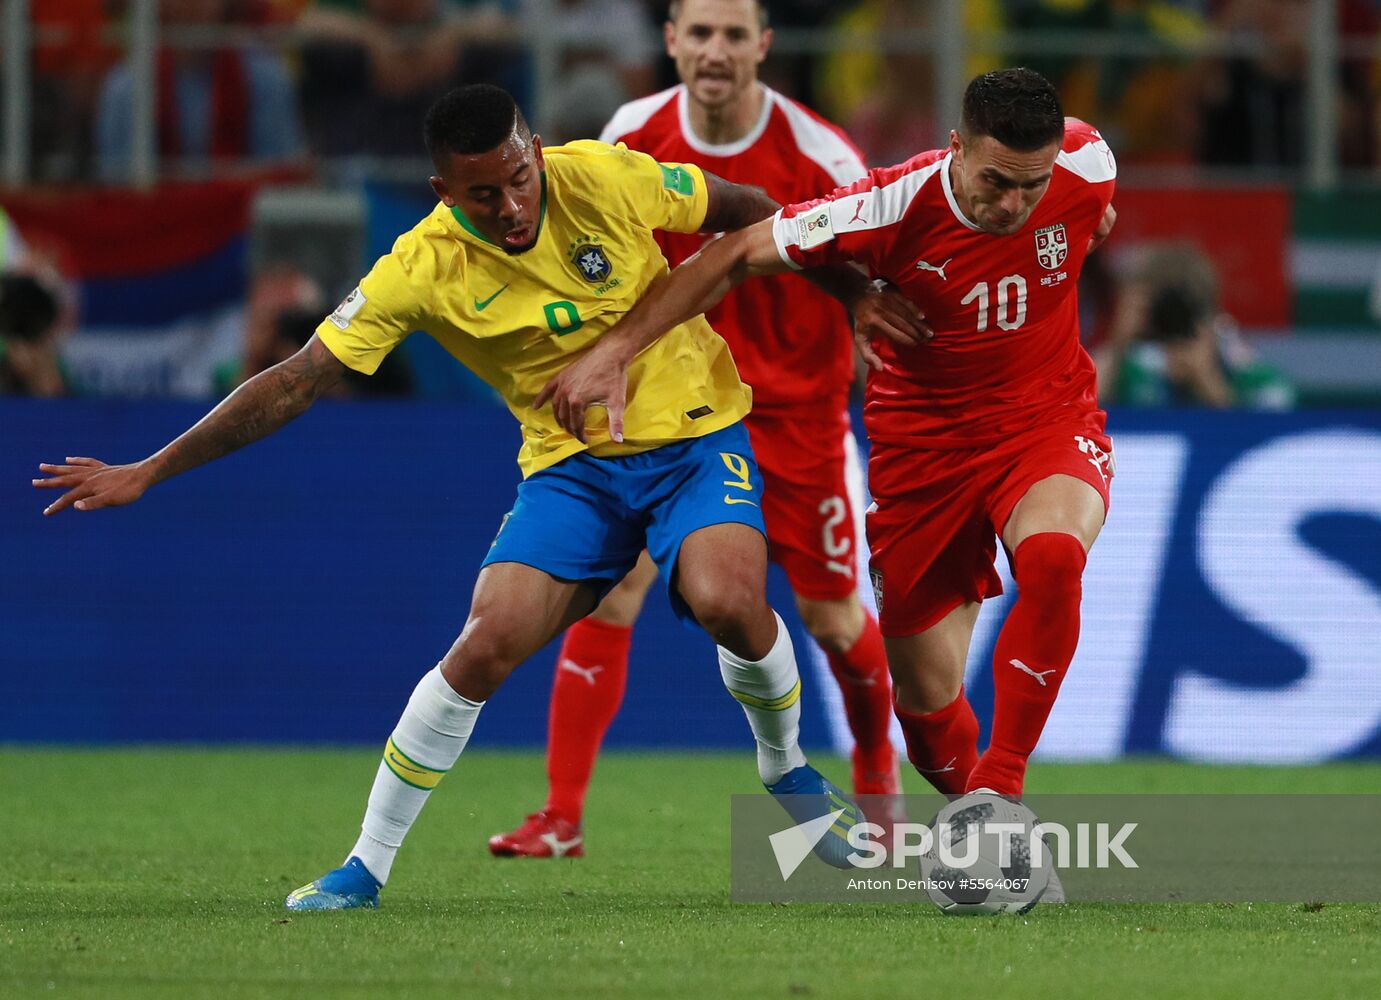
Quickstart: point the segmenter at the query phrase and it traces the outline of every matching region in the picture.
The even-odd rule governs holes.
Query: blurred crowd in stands
[[[660,0],[283,0],[160,0],[161,42],[154,64],[154,129],[162,177],[229,177],[285,166],[303,176],[331,163],[421,159],[420,122],[431,99],[452,85],[479,80],[500,83],[531,107],[539,73],[534,51],[534,9],[551,14],[541,27],[560,39],[557,77],[545,95],[548,141],[595,136],[619,104],[676,82],[660,46],[665,0]],[[1019,62],[1041,70],[1060,87],[1067,113],[1095,122],[1109,136],[1125,172],[1143,165],[1300,169],[1307,151],[1308,0],[970,0],[956,5],[967,37],[965,75]],[[768,3],[774,29],[826,31],[829,44],[780,46],[763,68],[763,80],[843,125],[874,165],[894,163],[936,145],[943,132],[935,114],[935,53],[906,47],[941,32],[941,0],[796,0]],[[1255,365],[1215,300],[1211,261],[1172,249],[1118,272],[1116,296],[1097,328],[1105,394],[1128,402],[1284,406],[1294,397],[1282,380]],[[130,178],[135,93],[119,30],[130,18],[130,0],[46,0],[30,5],[34,21],[32,179],[41,185],[94,181],[119,185]],[[22,249],[22,237],[0,215],[0,391],[53,395],[73,387],[55,346],[72,317],[71,296],[50,261]],[[1343,167],[1381,169],[1381,0],[1336,0],[1341,51],[1338,105]],[[274,266],[254,275],[245,311],[243,357],[217,374],[222,391],[282,357],[305,338],[334,295],[291,267]],[[1135,54],[1055,55],[996,49],[996,41],[1044,32],[1099,32]],[[411,381],[402,367],[373,389],[406,393]],[[1203,52],[1210,36],[1242,43],[1230,54]],[[1209,284],[1194,285],[1179,261],[1200,263]]]
[[[212,161],[278,161],[337,156],[417,157],[419,116],[433,95],[451,84],[477,80],[497,81],[530,105],[534,84],[533,7],[527,0],[161,0],[164,44],[155,65],[157,143],[160,156],[189,168]],[[1069,113],[1096,122],[1112,137],[1123,163],[1298,167],[1307,150],[1306,90],[1310,0],[971,0],[960,5],[971,72],[1017,61],[1039,69],[1059,85]],[[940,0],[782,0],[768,3],[775,29],[816,29],[829,33],[826,53],[774,55],[764,78],[847,128],[874,164],[891,163],[934,145],[933,55],[877,44],[934,37]],[[128,173],[132,79],[113,29],[128,17],[129,0],[46,0],[32,6],[39,33],[33,64],[36,109],[35,171],[40,180],[97,177],[116,182]],[[560,139],[593,136],[618,104],[675,81],[659,47],[664,0],[549,0],[563,55],[549,114]],[[1375,0],[1336,0],[1336,18],[1343,51],[1338,92],[1343,165],[1362,168],[1380,163],[1381,5]],[[1082,56],[996,51],[989,41],[1001,33],[1095,32],[1132,46],[1137,55],[1108,56],[1103,49]],[[1242,45],[1236,54],[1203,55],[1201,45],[1211,35]]]

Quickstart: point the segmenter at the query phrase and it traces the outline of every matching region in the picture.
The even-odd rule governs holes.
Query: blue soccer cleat
[[[806,823],[836,811],[841,813],[812,849],[816,856],[833,867],[847,869],[853,867],[846,858],[856,850],[848,841],[848,833],[855,825],[867,822],[860,807],[841,790],[810,765],[805,764],[790,771],[775,784],[765,786],[798,824]]]
[[[295,890],[286,897],[285,906],[287,910],[299,912],[377,907],[380,884],[357,857],[352,856],[345,865],[329,872],[320,878]]]

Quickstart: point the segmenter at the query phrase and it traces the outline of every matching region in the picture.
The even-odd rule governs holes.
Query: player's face
[[[534,135],[529,139],[515,134],[493,150],[482,154],[466,155],[452,154],[441,175],[430,178],[434,192],[447,207],[458,207],[482,236],[513,254],[522,253],[535,245],[540,221],[543,160],[540,138]]]
[[[951,132],[951,146],[954,156],[952,180],[956,196],[962,210],[984,232],[1000,236],[1015,233],[1023,227],[1049,186],[1055,161],[1061,145],[1058,141],[1033,152],[1017,152],[987,135],[966,140],[957,132]]]
[[[696,102],[711,108],[720,108],[739,100],[757,80],[757,67],[764,59],[771,41],[771,30],[761,30],[757,5],[751,0],[683,0],[676,20],[665,23],[664,33],[668,55],[674,60],[679,76]]]

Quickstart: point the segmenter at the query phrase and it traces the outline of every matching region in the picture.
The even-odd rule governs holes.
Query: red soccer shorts
[[[1095,487],[1103,498],[1105,511],[1110,503],[1109,486],[1114,470],[1111,439],[1104,433],[1105,414],[1095,410],[1082,419],[1033,429],[992,446],[942,451],[874,445],[870,457],[870,481],[904,484],[904,490],[878,497],[866,518],[871,554],[871,574],[879,610],[880,629],[885,636],[900,637],[925,631],[961,605],[1003,593],[994,565],[997,539],[1018,502],[1035,483],[1055,474],[1071,475]]]
[[[771,558],[783,568],[796,595],[810,600],[840,600],[856,590],[859,558],[856,516],[862,502],[862,476],[846,410],[840,409],[837,417],[821,420],[814,410],[804,417],[799,412],[754,410],[745,421],[765,487],[764,513]]]

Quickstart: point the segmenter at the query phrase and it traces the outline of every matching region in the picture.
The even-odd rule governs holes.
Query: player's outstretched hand
[[[617,443],[623,441],[623,423],[627,386],[627,364],[612,351],[602,350],[597,344],[551,379],[538,394],[533,403],[534,409],[539,409],[551,401],[556,422],[579,441],[586,442],[585,420],[587,407],[600,404],[607,410],[610,438]]]
[[[1117,214],[1111,202],[1107,207],[1094,233],[1089,240],[1086,253],[1091,253],[1106,240],[1115,226]]]
[[[877,282],[872,290],[861,297],[851,308],[855,343],[860,356],[872,368],[881,370],[884,364],[871,343],[878,336],[884,336],[903,346],[916,346],[931,340],[934,331],[926,324],[924,312],[897,288],[887,283]]]
[[[81,511],[128,504],[138,500],[152,483],[142,463],[111,466],[93,458],[81,457],[68,457],[63,465],[43,463],[38,466],[49,478],[32,480],[33,487],[43,489],[63,489],[65,493],[43,510],[46,517],[71,506]]]

